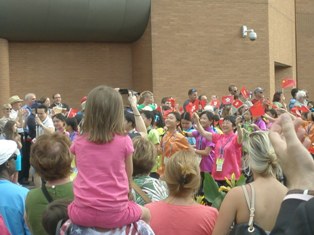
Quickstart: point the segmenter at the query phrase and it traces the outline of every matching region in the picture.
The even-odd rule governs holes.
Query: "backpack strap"
[[[42,183],[41,189],[45,197],[50,204],[53,200],[53,199],[47,190],[45,183]]]
[[[153,202],[151,200],[143,190],[132,180],[131,185],[132,187],[136,192],[137,193],[141,196],[145,203],[148,203]]]
[[[255,206],[255,191],[253,185],[249,184],[248,185],[251,189],[252,198],[251,202],[245,185],[242,186],[242,190],[243,190],[248,207],[250,213],[249,217],[250,216],[248,224],[248,230],[249,232],[253,232],[255,229],[253,225],[254,224]]]

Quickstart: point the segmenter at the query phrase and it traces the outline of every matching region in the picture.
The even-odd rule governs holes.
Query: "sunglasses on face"
[[[11,108],[7,108],[4,110],[10,111],[13,109]]]
[[[10,158],[9,157],[8,161],[14,159],[12,160],[17,160],[17,156],[14,152],[14,154],[12,154]]]

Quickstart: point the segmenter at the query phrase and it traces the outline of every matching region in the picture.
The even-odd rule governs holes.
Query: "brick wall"
[[[160,0],[152,2],[152,13],[151,17],[152,25],[153,75],[153,85],[155,93],[166,95],[172,94],[177,96],[181,104],[186,98],[188,89],[192,87],[198,88],[200,94],[210,95],[215,94],[221,96],[227,94],[227,88],[229,84],[235,84],[240,88],[244,85],[251,90],[258,86],[264,87],[267,96],[273,93],[279,84],[275,84],[275,62],[286,63],[293,68],[288,71],[295,75],[294,16],[294,0],[283,1],[279,0],[285,7],[278,8],[278,1],[257,1],[253,0],[235,1],[227,0],[223,1],[211,0]],[[241,25],[246,25],[257,33],[257,40],[253,42],[247,38],[243,39],[240,33]]]
[[[297,66],[298,86],[299,88],[308,90],[310,95],[310,99],[314,101],[314,81],[313,77],[314,73],[314,29],[313,25],[314,19],[314,1],[308,0],[296,0],[296,20],[297,42]]]
[[[57,92],[61,94],[64,102],[74,107],[78,108],[81,97],[87,94],[95,86],[103,84],[115,87],[131,87],[132,83],[132,63],[131,44],[89,43],[11,43],[9,47],[10,77],[11,95],[17,94],[22,97],[29,92],[35,92],[38,98],[45,95],[51,97],[52,94]]]

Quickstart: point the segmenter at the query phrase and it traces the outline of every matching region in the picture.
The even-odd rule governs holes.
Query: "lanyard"
[[[203,139],[203,137],[202,134],[198,143],[198,148],[196,149],[201,150],[205,149],[203,147],[202,149],[203,141],[202,143]],[[211,132],[214,130],[210,127],[208,128],[207,128],[204,130]]]
[[[231,141],[234,136],[233,135],[230,137],[229,138],[225,143],[224,145],[222,144],[219,149],[220,156],[218,157],[223,158],[224,158],[224,149],[229,142]]]
[[[198,148],[196,149],[201,150],[202,150],[202,144],[203,136],[201,136],[198,144]]]

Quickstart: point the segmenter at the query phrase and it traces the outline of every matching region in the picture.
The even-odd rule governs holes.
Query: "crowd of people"
[[[35,94],[28,92],[23,100],[17,95],[10,97],[7,103],[2,105],[2,116],[0,123],[0,234],[10,235],[31,234],[35,235],[56,234],[211,234],[217,235],[242,234],[255,230],[262,234],[314,234],[313,222],[314,170],[314,108],[307,91],[295,88],[291,89],[291,97],[287,104],[282,91],[275,92],[272,99],[264,97],[264,88],[258,87],[250,93],[244,86],[240,91],[234,84],[227,88],[228,94],[220,99],[214,94],[209,101],[206,95],[199,95],[194,87],[188,91],[188,98],[181,108],[173,96],[163,97],[160,105],[155,104],[153,92],[145,91],[140,94],[130,90],[100,86],[91,90],[87,96],[81,99],[81,111],[73,113],[68,105],[62,102],[61,94],[57,93],[52,96],[53,102],[46,96],[37,100]],[[234,187],[226,195],[219,209],[197,203],[196,196],[204,195],[204,175],[209,173],[219,186],[226,186],[234,175],[236,180],[244,174],[247,183],[241,187]],[[128,104],[123,103],[122,95],[128,95]]]

